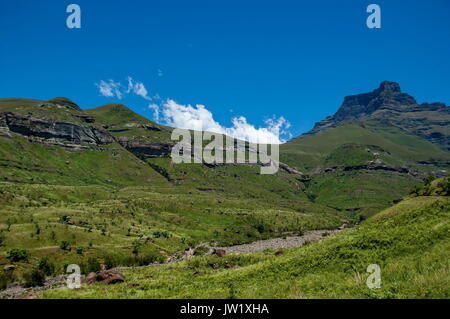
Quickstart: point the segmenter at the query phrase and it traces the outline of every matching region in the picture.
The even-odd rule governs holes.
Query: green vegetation
[[[137,269],[130,269],[123,272],[128,281],[141,283],[138,287],[130,287],[125,283],[112,286],[105,290],[102,284],[87,286],[80,290],[58,290],[45,292],[42,297],[49,298],[312,298],[450,298],[450,270],[449,266],[450,236],[450,201],[448,197],[436,196],[408,198],[396,205],[373,216],[355,229],[344,231],[330,238],[298,248],[287,250],[281,255],[270,252],[228,255],[222,258],[213,255],[197,257],[175,264]],[[365,283],[369,275],[366,271],[369,264],[378,264],[381,268],[381,289],[369,289]],[[218,270],[211,267],[212,263],[218,263]]]
[[[0,266],[13,265],[0,274],[0,289],[19,279],[27,286],[43,285],[45,277],[64,273],[68,264],[79,264],[83,274],[100,271],[102,263],[107,267],[158,265],[177,258],[186,250],[193,251],[194,258],[180,262],[124,271],[127,280],[142,283],[136,287],[120,284],[109,287],[94,285],[78,291],[47,291],[43,297],[79,298],[175,298],[281,298],[318,297],[381,298],[448,297],[449,205],[449,179],[432,179],[427,176],[442,176],[450,167],[450,154],[423,138],[379,122],[355,123],[348,122],[315,135],[297,138],[281,146],[281,161],[302,173],[286,169],[272,175],[261,175],[258,165],[234,165],[174,164],[167,154],[172,129],[150,121],[119,104],[112,104],[84,111],[65,97],[47,101],[12,99],[0,99],[0,111],[33,116],[49,123],[60,122],[101,130],[112,139],[110,144],[60,145],[53,140],[9,131],[0,126]],[[304,234],[307,230],[335,229],[344,224],[354,228],[317,243],[281,252],[268,251],[261,253],[228,255],[222,258],[205,254],[211,246],[229,246],[278,237]],[[375,262],[382,267],[383,285],[381,289],[371,291],[365,286],[366,266]],[[391,208],[387,208],[401,199],[409,193],[409,197]]]

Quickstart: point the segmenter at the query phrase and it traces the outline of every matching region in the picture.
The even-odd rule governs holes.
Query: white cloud
[[[226,135],[254,143],[280,144],[285,142],[285,136],[292,137],[288,130],[291,124],[283,117],[275,118],[275,117],[267,119],[264,127],[256,127],[252,124],[248,123],[246,118],[242,116],[232,118],[232,127],[226,127],[214,120],[213,115],[204,105],[183,105],[176,103],[173,99],[168,99],[160,106],[154,103],[149,104],[148,108],[153,111],[153,119],[158,122],[177,128],[212,132]],[[125,90],[121,83],[110,80],[106,81],[102,80],[96,85],[99,89],[100,94],[106,97],[115,97],[120,99],[129,94],[135,94],[148,101],[161,99],[158,94],[150,98],[149,93],[142,82],[135,81],[130,75],[127,79],[128,84]]]
[[[283,117],[269,119],[265,121],[266,127],[261,127],[257,128],[253,125],[247,122],[246,118],[242,116],[232,118],[233,127],[225,127],[213,119],[213,114],[203,105],[181,105],[170,99],[168,99],[162,106],[162,119],[166,124],[177,128],[207,131],[228,135],[232,137],[255,143],[262,143],[279,144],[286,141],[280,136],[289,134],[286,130],[290,127],[290,123]]]
[[[147,100],[151,100],[152,99],[148,96],[148,92],[143,83],[141,82],[134,81],[132,77],[129,76],[128,79],[128,88],[126,93],[128,94],[131,92]]]
[[[112,80],[107,81],[101,80],[100,83],[96,83],[96,85],[99,89],[99,93],[104,96],[107,97],[115,97],[119,99],[119,100],[122,99],[123,95],[121,87],[121,84]]]
[[[159,117],[159,106],[156,104],[149,104],[148,108],[152,110],[153,110],[153,119],[158,122],[159,122],[160,118]]]
[[[94,84],[99,88],[99,92],[102,96],[109,97],[114,97],[120,99],[127,95],[131,93],[135,94],[149,101],[153,99],[148,95],[148,91],[142,82],[135,81],[132,77],[127,77],[128,85],[126,91],[120,82],[117,82],[111,79],[107,81],[102,80],[98,83]]]

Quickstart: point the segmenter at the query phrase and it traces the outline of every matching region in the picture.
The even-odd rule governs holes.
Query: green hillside
[[[196,257],[174,265],[125,270],[124,274],[129,282],[139,282],[139,287],[130,287],[125,283],[115,285],[105,290],[102,284],[86,286],[79,290],[57,290],[44,293],[43,298],[450,298],[450,271],[448,262],[450,257],[450,222],[449,179],[433,182],[433,196],[410,197],[395,205],[375,215],[354,229],[345,231],[325,240],[298,248],[287,250],[282,255],[269,251],[261,253],[233,254],[220,258],[216,256]],[[369,289],[365,283],[369,275],[366,270],[370,264],[378,264],[381,270],[381,287]],[[221,267],[213,269],[210,265],[217,262]],[[225,264],[231,264],[239,267],[226,269]]]
[[[450,154],[437,146],[420,137],[410,134],[394,127],[378,127],[347,122],[340,126],[323,131],[313,135],[299,137],[281,146],[281,161],[310,175],[305,184],[305,191],[318,203],[344,210],[357,211],[365,215],[369,215],[391,205],[393,201],[402,197],[415,185],[419,185],[426,176],[433,175],[446,174],[450,167]]]

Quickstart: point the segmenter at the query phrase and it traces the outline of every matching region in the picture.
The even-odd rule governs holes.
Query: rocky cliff
[[[39,118],[29,115],[27,116],[11,112],[0,113],[0,134],[11,137],[13,132],[26,137],[31,141],[70,147],[100,145],[113,143],[114,139],[106,130],[89,126],[84,126],[66,122],[60,122],[45,118]]]
[[[424,138],[436,144],[445,149],[450,150],[450,108],[443,103],[426,103],[418,104],[413,96],[402,92],[398,83],[386,81],[383,81],[378,88],[368,93],[346,96],[341,106],[335,114],[315,124],[314,129],[303,135],[314,135],[327,129],[336,127],[347,121],[354,121],[363,124],[381,126],[394,126],[402,129],[410,133]]]

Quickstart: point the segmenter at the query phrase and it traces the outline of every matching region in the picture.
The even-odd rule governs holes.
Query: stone
[[[94,272],[89,273],[86,277],[85,280],[85,282],[88,284],[92,284],[96,282],[97,282],[97,274]]]
[[[209,265],[214,269],[219,269],[220,267],[221,266],[217,263],[210,263]]]
[[[226,255],[226,251],[223,249],[214,249],[213,254],[217,255],[219,257],[224,257]]]
[[[114,138],[110,135],[108,131],[89,126],[83,126],[71,123],[56,121],[48,119],[35,117],[31,115],[23,115],[11,112],[4,112],[0,114],[0,125],[3,129],[7,128],[9,132],[17,133],[27,137],[32,141],[37,142],[45,142],[48,144],[60,145],[64,146],[64,143],[69,143],[77,145],[97,145],[110,144],[114,142]]]
[[[97,276],[97,281],[106,284],[113,284],[118,283],[126,281],[125,280],[124,276],[117,271],[116,270],[110,269],[111,270],[107,270],[99,272]]]
[[[10,272],[15,270],[16,267],[13,265],[6,265],[3,267],[4,271]]]

